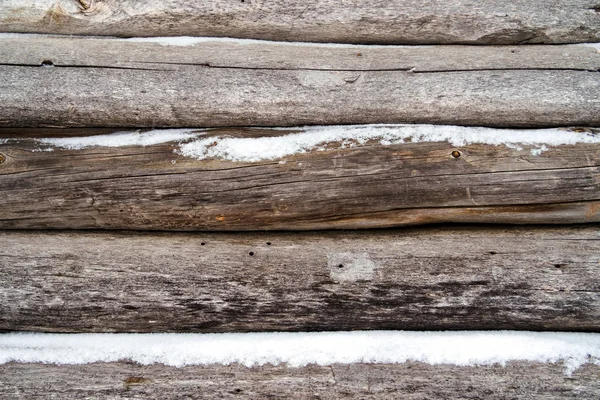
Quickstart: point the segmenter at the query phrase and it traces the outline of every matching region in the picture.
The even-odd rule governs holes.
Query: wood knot
[[[453,151],[452,151],[451,155],[453,156],[451,157],[458,158],[462,155],[461,154],[459,151],[455,150]]]
[[[0,164],[4,163],[6,161],[6,157],[5,155],[0,153]]]

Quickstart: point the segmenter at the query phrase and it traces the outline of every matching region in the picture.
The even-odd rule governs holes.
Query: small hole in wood
[[[498,254],[494,251],[490,251],[489,254],[491,255],[495,255]]]
[[[46,67],[53,67],[54,65],[52,61],[48,60],[44,60],[43,62],[42,60],[41,66]]]
[[[562,268],[568,266],[565,264],[554,264],[554,267],[557,268]]]
[[[357,54],[358,57],[362,57],[363,54],[361,53],[357,53]]]
[[[455,150],[454,151],[453,150],[451,154],[454,158],[458,158],[462,155],[461,154],[459,151]]]
[[[250,257],[251,256],[254,256],[254,252],[250,251],[252,252],[249,252]]]
[[[233,391],[236,393],[241,393],[242,391],[242,389],[237,388]],[[242,1],[243,3],[243,0]]]
[[[340,269],[344,267],[343,264],[339,264],[338,267]]]
[[[514,53],[512,54],[516,53],[516,50],[511,50],[511,53]]]
[[[205,242],[201,242],[201,246],[204,246],[206,243]]]
[[[270,246],[272,243],[270,242],[266,242],[266,245]]]

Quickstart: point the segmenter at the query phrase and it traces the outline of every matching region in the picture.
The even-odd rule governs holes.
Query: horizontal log
[[[0,64],[7,65],[38,66],[51,63],[56,67],[93,67],[172,70],[191,65],[220,68],[343,71],[369,71],[402,70],[417,72],[435,72],[522,69],[536,69],[598,71],[600,67],[600,46],[592,44],[543,46],[535,45],[503,46],[452,46],[448,45],[428,46],[389,46],[295,43],[214,38],[136,38],[130,39],[37,35],[0,35]]]
[[[140,146],[109,147],[112,136],[100,137],[98,146],[72,150],[56,147],[41,139],[0,140],[0,166],[0,229],[33,228],[244,231],[251,230],[295,230],[387,227],[444,222],[503,223],[577,223],[600,221],[600,184],[598,178],[600,144],[594,142],[550,147],[544,152],[531,146],[476,144],[455,146],[445,141],[421,142],[384,145],[375,140],[350,147],[352,135],[343,140],[337,136],[331,142],[302,149],[300,154],[291,154],[261,161],[233,161],[209,155],[200,160],[182,153],[183,145],[171,142]],[[203,141],[211,142],[203,149],[208,152],[226,142],[226,136],[261,139],[277,136],[293,142],[299,133],[304,141],[321,135],[313,130],[301,128],[292,131],[261,129],[248,130],[226,129],[200,132]],[[347,127],[351,131],[363,129],[374,133],[399,132],[413,127],[376,127]],[[264,151],[290,142],[252,142],[245,147],[263,146]],[[490,130],[480,133],[501,136],[515,131]],[[153,131],[147,136],[132,134],[133,138],[156,138],[162,131]],[[474,129],[449,127],[468,136]],[[554,136],[558,129],[547,133]]]
[[[296,331],[374,329],[507,329],[600,331],[600,246],[599,225],[554,228],[484,227],[436,228],[357,232],[220,234],[81,232],[40,232],[0,231],[0,297],[0,329],[61,332],[179,332]]]
[[[0,126],[7,127],[71,127],[102,126],[106,127],[275,126],[411,122],[510,127],[535,127],[577,125],[591,126],[600,125],[600,81],[597,76],[600,56],[596,48],[577,45],[515,48],[479,48],[454,46],[432,47],[387,47],[275,44],[203,39],[191,46],[163,46],[164,40],[145,42],[111,39],[78,39],[18,36],[0,38]],[[51,64],[55,68],[39,68]]]
[[[325,42],[400,44],[438,44],[442,43],[481,44],[560,43],[600,41],[600,28],[599,3],[595,0],[479,0],[476,5],[458,0],[450,0],[433,4],[427,1],[388,0],[370,1],[350,0],[341,4],[335,1],[247,1],[203,0],[190,3],[184,0],[106,0],[102,1],[62,0],[35,0],[24,3],[20,0],[4,0],[0,6],[0,31],[123,36],[168,36],[177,35],[210,36]]]
[[[446,399],[482,398],[489,399],[538,399],[542,400],[583,399],[596,400],[600,395],[600,384],[597,378],[600,367],[590,364],[582,367],[571,376],[564,375],[560,364],[514,362],[503,366],[468,367],[414,363],[379,365],[358,364],[288,368],[284,366],[267,366],[250,369],[236,365],[224,366],[204,366],[177,368],[160,365],[143,366],[127,363],[113,363],[71,366],[67,365],[16,364],[0,365],[0,373],[3,378],[0,387],[0,397],[8,399],[26,399],[55,396],[65,400],[72,399],[143,398],[148,399],[280,398],[291,399],[377,399],[400,398],[423,399],[441,398]]]

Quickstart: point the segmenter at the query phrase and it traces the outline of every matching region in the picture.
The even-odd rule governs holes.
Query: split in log
[[[41,397],[55,397],[67,400],[72,399],[144,398],[149,399],[212,399],[217,398],[253,399],[272,398],[295,399],[386,399],[395,398],[418,399],[449,399],[482,398],[493,400],[522,399],[557,400],[561,399],[594,400],[600,398],[599,367],[589,364],[582,367],[571,376],[564,376],[561,364],[515,362],[502,366],[468,367],[414,363],[379,365],[358,364],[288,368],[284,366],[266,366],[258,368],[247,368],[236,365],[174,368],[161,365],[144,366],[126,363],[75,365],[8,364],[0,366],[0,399],[29,399]]]
[[[0,329],[59,332],[193,332],[304,331],[384,329],[445,329],[600,330],[600,238],[597,225],[554,228],[474,227],[308,233],[149,233],[0,231],[0,266]]]
[[[105,138],[99,141],[107,146],[72,150],[57,149],[36,139],[2,140],[0,171],[0,229],[98,229],[246,231],[251,230],[291,230],[376,228],[435,223],[580,223],[600,221],[600,190],[598,178],[600,143],[586,143],[551,147],[537,156],[536,149],[480,144],[456,146],[441,141],[384,145],[376,141],[350,147],[352,140],[336,141],[272,160],[249,162],[239,162],[216,158],[198,160],[181,154],[181,143],[160,143],[144,146],[107,147],[109,140]],[[253,137],[283,136],[304,130],[300,127],[297,131],[260,129],[249,130],[227,129],[201,132],[207,151],[225,142],[222,136]],[[364,128],[384,133],[394,129],[376,126]],[[514,131],[488,130],[497,135]],[[467,128],[453,127],[463,133],[472,132]]]
[[[10,36],[0,39],[0,126],[112,127],[275,126],[414,122],[506,127],[538,127],[576,125],[600,126],[600,80],[598,76],[600,54],[596,48],[577,45],[511,48],[465,47],[456,46],[402,47],[336,46],[311,44],[281,44],[199,39],[194,46],[163,46],[164,38],[156,43],[109,39],[62,38]]]
[[[123,36],[170,36],[174,35],[217,36],[294,41],[399,44],[499,44],[600,42],[600,26],[599,3],[595,0],[480,0],[475,4],[459,0],[448,0],[441,2],[398,0],[376,0],[372,1],[350,0],[344,2],[316,0],[293,1],[285,0],[264,1],[260,0],[202,0],[191,2],[184,0],[31,0],[25,3],[21,0],[3,0],[0,4],[0,31]]]

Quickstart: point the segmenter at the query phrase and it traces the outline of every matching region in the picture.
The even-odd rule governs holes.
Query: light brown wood
[[[16,364],[0,365],[0,398],[9,400],[42,398],[79,399],[213,399],[217,398],[234,399],[398,399],[473,399],[482,398],[494,400],[523,399],[557,400],[568,399],[583,399],[596,400],[600,395],[599,366],[585,365],[570,376],[564,375],[562,364],[547,364],[516,362],[504,366],[463,367],[446,365],[433,366],[419,363],[410,363],[395,365],[351,365],[311,366],[300,368],[288,368],[284,366],[267,366],[250,369],[236,365],[175,368],[158,365],[146,366],[124,363],[114,363],[73,366],[65,365]]]
[[[125,36],[171,36],[176,35],[236,37],[296,41],[402,44],[437,44],[441,43],[484,44],[561,43],[600,41],[600,21],[598,2],[594,0],[480,0],[475,3],[458,0],[436,1],[385,0],[361,1],[308,0],[302,1],[272,0],[203,0],[190,2],[183,0],[32,0],[3,0],[0,4],[0,31]]]
[[[219,68],[337,71],[368,71],[403,70],[417,72],[435,72],[522,69],[532,69],[596,71],[600,69],[600,50],[590,45],[562,45],[548,46],[530,45],[508,46],[389,46],[355,45],[338,45],[307,43],[296,43],[208,38],[188,38],[181,41],[181,45],[169,45],[171,38],[146,38],[133,41],[127,39],[37,35],[20,35],[4,37],[0,34],[0,63],[8,65],[39,66],[43,63],[51,63],[56,67],[94,67],[172,70],[191,65]]]
[[[0,166],[0,229],[46,228],[168,230],[295,230],[387,227],[444,222],[505,223],[575,223],[600,221],[600,195],[598,175],[600,155],[600,144],[587,144],[553,147],[538,156],[531,155],[528,145],[521,150],[500,146],[475,144],[456,148],[445,142],[427,142],[385,146],[374,144],[343,149],[330,142],[328,151],[315,151],[263,162],[245,163],[216,159],[198,160],[178,154],[179,145],[175,142],[150,146],[96,147],[80,150],[64,150],[41,144],[33,139],[19,139],[0,144],[5,160]],[[209,132],[215,137],[226,135],[245,137],[286,134],[290,131],[260,129],[250,130],[224,129]],[[459,158],[452,157],[453,150],[461,153]]]
[[[203,332],[343,330],[366,329],[503,329],[600,331],[600,225],[553,228],[467,227],[345,232],[217,234],[151,233],[34,232],[0,231],[0,330],[68,332]]]

